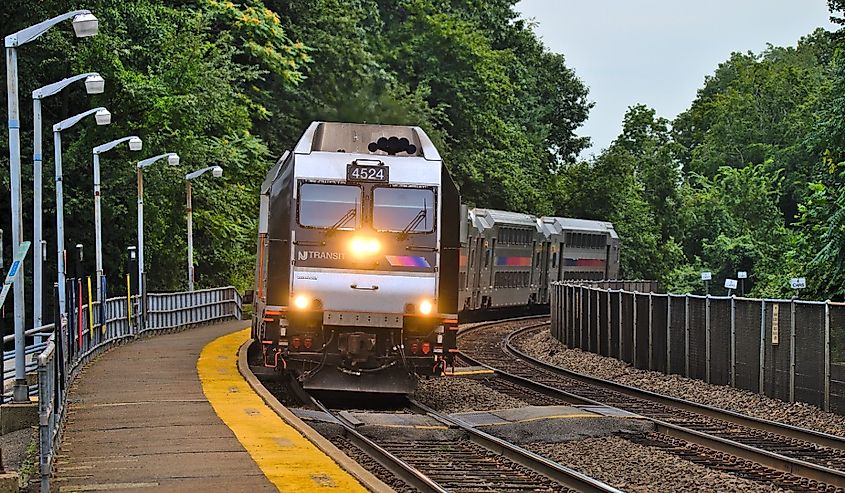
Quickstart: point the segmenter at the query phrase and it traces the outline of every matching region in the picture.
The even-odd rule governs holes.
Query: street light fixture
[[[131,137],[130,137],[128,142],[128,146],[131,151],[138,151],[142,150],[143,145],[142,141],[139,137],[133,136]]]
[[[88,10],[76,10],[52,18],[9,35],[3,39],[6,50],[8,117],[9,134],[12,246],[13,251],[17,251],[23,239],[21,173],[20,128],[17,48],[36,39],[49,29],[62,21],[73,19],[74,29],[77,36],[84,37],[95,35],[98,30],[98,19]],[[15,345],[15,381],[13,391],[13,399],[16,403],[29,401],[28,388],[25,376],[24,305],[23,283],[14,283],[14,308],[15,316],[14,323]],[[21,266],[21,279],[23,274]]]
[[[141,151],[143,143],[141,139],[136,136],[127,136],[93,148],[93,183],[95,223],[95,242],[97,299],[102,309],[107,295],[106,291],[103,285],[103,278],[102,231],[101,206],[100,154],[104,153],[127,141],[130,151]]]
[[[86,77],[85,82],[86,90],[88,94],[103,94],[105,86],[105,82],[103,78],[98,74],[93,74]]]
[[[111,123],[111,114],[106,108],[101,108],[95,112],[95,118],[97,125],[107,125]]]
[[[57,94],[74,83],[84,80],[87,94],[98,94],[104,92],[105,80],[97,72],[90,72],[76,75],[32,91],[34,124],[33,143],[34,148],[33,157],[33,203],[33,242],[34,248],[45,248],[43,239],[42,220],[43,199],[42,194],[42,118],[41,103],[43,99]],[[43,326],[43,257],[37,250],[33,256],[34,262],[33,285],[33,327]],[[36,336],[39,341],[41,336]]]
[[[98,32],[98,19],[93,14],[89,13],[82,13],[74,16],[72,22],[75,33],[77,37],[88,37],[96,35]]]
[[[70,128],[87,116],[94,115],[97,125],[104,125],[110,123],[110,114],[104,107],[99,107],[84,112],[61,121],[53,126],[55,155],[56,204],[57,243],[59,299],[59,308],[60,320],[56,320],[57,328],[61,328],[67,316],[66,305],[66,279],[64,245],[64,211],[62,173],[62,155],[61,132]],[[103,115],[109,115],[105,119]]]
[[[220,178],[223,173],[223,168],[219,166],[211,166],[185,175],[186,185],[187,213],[188,269],[188,291],[194,291],[194,276],[193,253],[193,235],[192,212],[192,190],[191,181],[205,173],[211,171],[213,177]]]
[[[174,166],[178,165],[180,161],[179,155],[175,153],[165,153],[138,162],[136,167],[137,171],[137,215],[138,219],[137,224],[138,248],[138,292],[141,298],[141,326],[140,330],[146,327],[146,287],[144,265],[144,238],[143,215],[143,169],[165,158],[170,166]]]

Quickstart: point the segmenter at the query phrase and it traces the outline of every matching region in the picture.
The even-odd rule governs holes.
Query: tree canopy
[[[795,47],[769,47],[761,53],[733,53],[708,76],[688,109],[671,121],[632,101],[619,136],[593,159],[579,159],[590,140],[576,133],[591,109],[587,88],[561,54],[550,52],[515,10],[515,0],[239,0],[40,1],[11,0],[0,6],[2,32],[10,33],[73,8],[90,8],[100,20],[100,35],[77,41],[67,26],[58,26],[20,50],[25,238],[31,238],[32,210],[32,123],[29,94],[34,89],[76,73],[98,70],[108,83],[105,94],[88,97],[79,86],[44,101],[44,127],[96,105],[106,106],[113,112],[113,124],[102,128],[86,122],[63,134],[67,243],[93,246],[91,148],[114,138],[137,133],[145,140],[143,153],[117,149],[102,156],[105,263],[110,285],[119,286],[127,269],[126,248],[136,243],[134,161],[163,151],[178,152],[183,160],[178,169],[159,164],[145,171],[146,241],[150,290],[178,290],[186,286],[184,173],[217,163],[225,168],[223,179],[206,176],[194,182],[196,275],[199,287],[231,283],[243,290],[252,284],[259,185],[267,169],[313,120],[419,125],[434,139],[460,187],[464,201],[475,206],[614,221],[623,243],[622,269],[624,277],[658,279],[668,291],[702,291],[698,272],[712,270],[717,283],[745,269],[753,295],[789,296],[788,278],[806,276],[811,297],[845,298],[845,44],[842,33],[819,30],[801,39]],[[45,234],[51,259],[55,250],[53,180],[45,179]],[[845,26],[845,0],[829,0],[833,20]],[[9,193],[0,194],[0,210],[9,211]],[[93,272],[93,254],[85,255],[85,272]],[[7,167],[8,151],[3,139],[0,160]],[[0,227],[9,230],[9,214],[1,214]],[[54,279],[55,265],[47,261],[47,279]],[[9,175],[2,173],[0,183],[8,191]],[[50,159],[45,161],[45,177],[53,173]],[[48,137],[43,155],[52,156]]]
[[[196,277],[198,286],[233,284],[242,290],[251,286],[257,226],[258,188],[267,169],[313,120],[324,120],[418,125],[425,129],[438,145],[469,204],[538,213],[550,213],[559,199],[556,181],[559,170],[573,164],[590,141],[574,133],[588,115],[587,89],[559,54],[548,52],[527,22],[514,11],[515,0],[301,0],[290,2],[275,0],[138,0],[40,1],[13,0],[0,5],[2,32],[10,33],[74,8],[90,8],[100,20],[100,33],[93,38],[75,39],[69,25],[59,25],[19,50],[25,238],[32,237],[32,121],[29,95],[32,90],[78,72],[97,71],[106,79],[106,93],[88,97],[80,84],[44,101],[44,129],[64,118],[100,104],[110,109],[114,123],[104,128],[85,121],[65,133],[63,158],[67,244],[85,244],[84,271],[93,274],[93,213],[91,148],[121,136],[136,134],[145,140],[142,153],[117,148],[102,156],[105,271],[114,296],[127,270],[127,247],[136,244],[134,161],[166,151],[179,153],[182,164],[176,169],[160,163],[145,170],[145,244],[149,290],[180,290],[186,286],[185,172],[218,164],[226,170],[221,180],[205,175],[193,184]],[[50,259],[55,258],[55,213],[51,159],[45,160],[45,233]],[[0,194],[0,210],[9,211],[9,192]],[[46,279],[55,279],[55,262],[46,262]],[[8,151],[3,138],[0,161],[8,167]],[[9,213],[0,216],[0,226],[8,231]],[[45,138],[45,156],[53,156],[49,138]],[[8,173],[0,176],[5,190],[9,188]]]
[[[734,53],[709,76],[688,109],[671,121],[657,117],[652,109],[639,105],[631,106],[625,116],[621,135],[596,158],[565,170],[563,184],[566,200],[556,212],[560,214],[589,216],[614,221],[623,241],[623,275],[628,278],[659,279],[667,291],[704,292],[698,273],[711,270],[718,293],[725,278],[735,278],[738,271],[749,272],[748,286],[754,296],[791,296],[789,278],[807,277],[808,287],[803,296],[842,299],[845,294],[845,219],[842,181],[845,144],[843,46],[838,34],[819,30],[802,38],[794,48],[769,46],[763,53]]]

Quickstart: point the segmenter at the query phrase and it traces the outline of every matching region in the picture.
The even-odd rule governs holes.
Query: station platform
[[[242,320],[192,329],[137,341],[114,349],[87,366],[70,390],[68,416],[51,486],[53,491],[297,491],[367,491],[356,479],[278,416],[238,372],[238,349],[250,337]]]

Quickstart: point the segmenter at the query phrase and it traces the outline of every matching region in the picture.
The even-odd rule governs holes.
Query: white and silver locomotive
[[[253,337],[261,343],[265,364],[292,372],[307,389],[408,393],[415,387],[415,375],[441,374],[454,356],[457,325],[461,211],[459,193],[430,138],[418,127],[320,122],[312,123],[295,146],[273,166],[262,184],[254,308]]]

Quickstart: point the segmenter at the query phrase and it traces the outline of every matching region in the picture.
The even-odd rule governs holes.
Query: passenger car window
[[[429,189],[378,187],[373,190],[373,226],[376,230],[387,231],[418,233],[431,232],[435,221],[435,196],[433,191]]]
[[[345,229],[346,230],[357,229],[361,222],[362,189],[356,186],[335,184],[303,183],[299,191],[299,224],[308,227]]]

